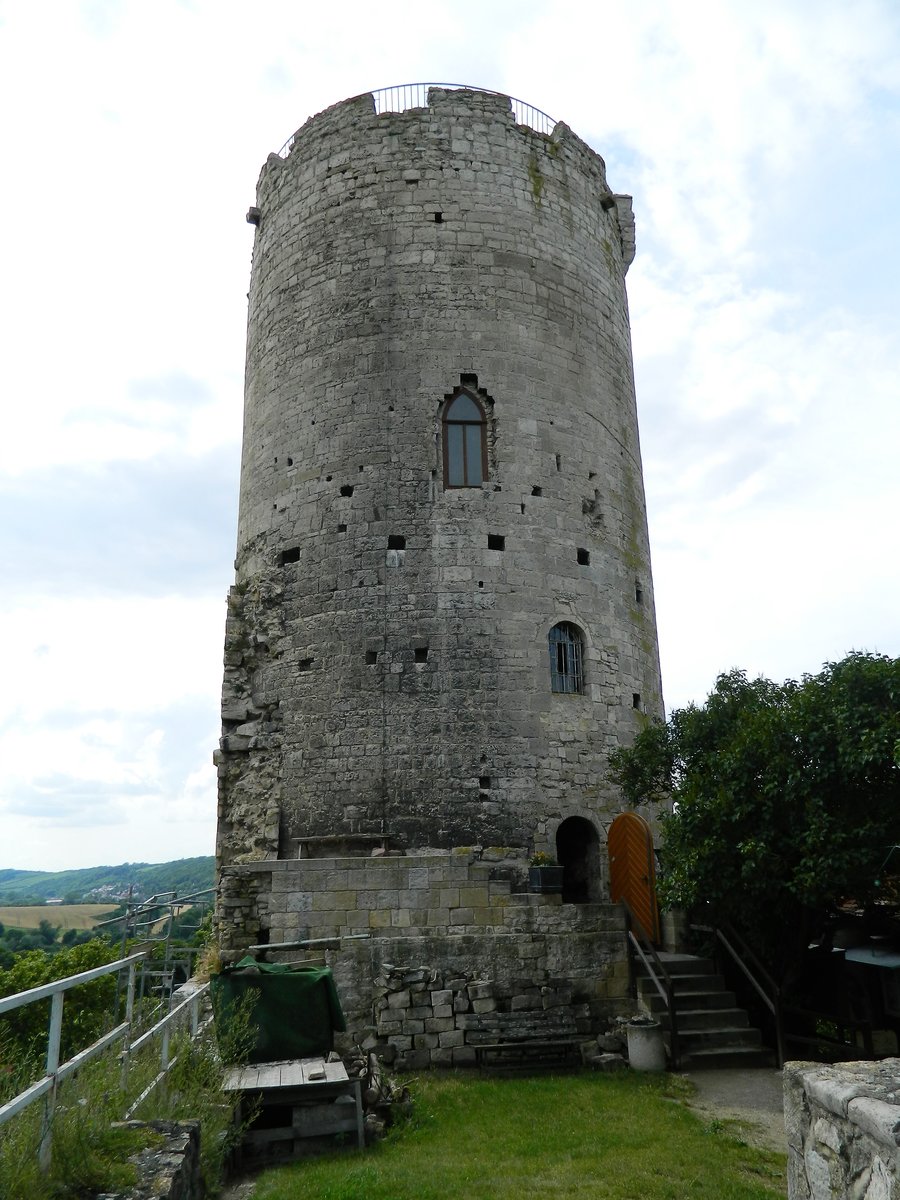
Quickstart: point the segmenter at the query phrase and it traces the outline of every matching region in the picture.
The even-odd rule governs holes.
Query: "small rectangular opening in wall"
[[[561,471],[561,455],[556,453],[555,458],[556,467],[557,471]]]
[[[281,552],[280,557],[280,563],[282,566],[286,564],[299,562],[300,556],[300,547],[293,547]]]
[[[637,581],[635,584],[635,600],[637,604],[643,604],[643,590],[641,584]]]
[[[433,215],[434,223],[443,223],[443,215],[441,211],[436,211]]]
[[[479,776],[479,787],[483,790],[490,790],[491,784],[491,777],[487,775]]]
[[[367,665],[377,665],[377,652],[373,650],[370,650],[365,652],[365,661]]]
[[[531,496],[538,497],[542,496],[542,487],[538,486],[533,486],[531,492]]]
[[[577,548],[577,561],[579,565],[590,565],[590,554],[588,550],[584,548]]]
[[[632,707],[636,710],[641,710],[641,697],[640,693],[632,693]]]
[[[414,661],[417,663],[425,663],[428,659],[428,647],[416,647],[414,650]]]
[[[388,549],[401,550],[406,549],[406,538],[402,535],[388,535]]]
[[[311,670],[314,660],[315,659],[311,658],[304,658],[299,660],[298,665],[298,671],[305,672]]]
[[[355,488],[351,485],[342,485],[340,488],[340,495],[346,497],[351,497]]]
[[[347,524],[342,523],[338,525],[337,530],[339,533],[343,533],[347,531]]]
[[[488,549],[500,551],[505,551],[505,536],[493,534],[489,534],[487,539],[488,543]]]

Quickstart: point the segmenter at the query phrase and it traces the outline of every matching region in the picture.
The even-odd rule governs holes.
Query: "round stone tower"
[[[249,302],[244,435],[236,580],[229,599],[220,776],[219,862],[296,857],[298,846],[376,842],[408,849],[480,845],[571,853],[574,844],[600,840],[622,803],[608,776],[608,754],[663,710],[624,278],[634,250],[630,199],[609,190],[603,160],[568,129],[496,93],[434,87],[403,111],[378,112],[378,94],[349,99],[306,121],[283,154],[268,156],[248,219],[257,225]]]

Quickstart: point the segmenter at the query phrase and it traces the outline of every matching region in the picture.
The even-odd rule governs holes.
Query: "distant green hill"
[[[212,887],[215,879],[214,856],[205,856],[178,860],[159,864],[131,863],[57,872],[25,871],[0,868],[0,904],[39,903],[49,898],[62,898],[70,902],[126,898],[130,885],[134,899],[142,899],[168,891],[175,891],[180,895]]]

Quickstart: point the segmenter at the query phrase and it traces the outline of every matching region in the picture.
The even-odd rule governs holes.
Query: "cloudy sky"
[[[900,7],[891,0],[656,0],[572,2],[455,0],[327,5],[289,0],[0,0],[0,397],[0,614],[3,636],[0,724],[0,867],[51,869],[212,853],[223,612],[234,557],[245,322],[252,230],[244,221],[261,164],[309,115],[342,98],[389,84],[427,80],[466,82],[508,92],[565,121],[604,156],[613,189],[634,194],[639,254],[628,276],[665,693],[669,708],[705,698],[718,672],[737,666],[778,679],[814,671],[854,647],[900,655],[898,497],[900,323]]]

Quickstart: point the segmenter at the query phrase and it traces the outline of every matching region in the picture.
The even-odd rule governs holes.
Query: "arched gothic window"
[[[564,622],[556,625],[549,631],[549,649],[551,676],[551,690],[556,693],[574,694],[584,692],[583,651],[583,641],[581,631],[571,623]]]
[[[444,465],[444,484],[446,488],[480,487],[487,477],[486,420],[484,410],[478,400],[467,391],[459,391],[445,406],[442,421],[442,434]]]

